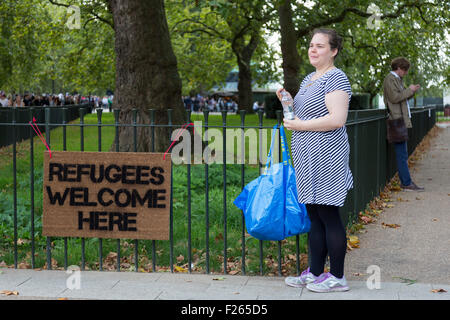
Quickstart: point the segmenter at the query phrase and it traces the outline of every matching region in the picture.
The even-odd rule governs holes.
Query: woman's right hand
[[[276,93],[277,96],[280,101],[281,101],[282,96],[281,98],[281,92],[286,89],[282,88],[281,88],[277,90]]]

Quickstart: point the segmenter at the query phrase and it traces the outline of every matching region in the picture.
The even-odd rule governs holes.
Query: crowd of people
[[[66,93],[65,95],[61,93],[57,94],[40,94],[26,93],[22,95],[20,94],[7,94],[3,91],[0,91],[0,107],[18,107],[41,106],[51,106],[49,107],[58,106],[84,104],[90,103],[97,108],[107,107],[111,107],[112,105],[113,96],[106,96],[102,97],[96,96],[85,96],[78,94],[72,94]]]
[[[90,103],[94,108],[111,108],[113,99],[113,95],[103,96],[85,96],[78,94],[41,94],[26,93],[22,95],[20,94],[7,94],[3,91],[0,91],[0,107],[18,107],[41,106],[58,106],[84,104]],[[205,96],[198,94],[195,96],[182,96],[185,109],[194,112],[202,112],[205,110],[212,112],[219,112],[224,111],[233,112],[237,112],[238,108],[237,102],[231,97],[222,97],[217,95]],[[261,103],[255,102],[254,111],[264,107]]]
[[[205,97],[199,94],[195,96],[184,96],[182,97],[184,105],[186,110],[190,110],[192,112],[201,112],[207,110],[211,112],[218,112],[222,111],[237,112],[238,108],[238,104],[230,97],[221,97],[214,95],[209,97]]]

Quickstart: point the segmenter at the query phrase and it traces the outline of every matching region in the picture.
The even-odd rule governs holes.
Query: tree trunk
[[[163,0],[109,0],[109,8],[113,15],[115,34],[116,72],[116,85],[114,100],[115,106],[120,109],[119,124],[129,124],[133,122],[132,108],[138,109],[137,124],[150,124],[150,114],[149,109],[155,109],[155,124],[168,124],[168,109],[173,109],[172,122],[179,125],[185,121],[185,116],[181,95],[181,82],[177,68],[177,62],[171,44]],[[169,128],[161,128],[155,127],[154,152],[164,152],[170,145],[170,133]],[[119,127],[119,151],[134,151],[133,127]],[[142,152],[152,151],[152,142],[149,128],[138,128],[137,141],[137,151]],[[115,144],[110,148],[115,151]]]
[[[284,76],[284,88],[294,97],[297,93],[300,84],[299,77],[299,70],[301,59],[297,50],[297,35],[292,17],[291,0],[286,0],[279,6],[279,16],[281,40],[281,47],[283,63],[282,64]]]
[[[236,56],[239,69],[238,88],[239,110],[247,110],[247,112],[252,113],[253,100],[252,85],[251,62],[252,57],[259,43],[260,38],[258,28],[251,31],[251,37],[247,45],[245,42],[245,38],[243,34],[237,36],[232,43],[232,50]]]
[[[246,110],[248,114],[253,112],[252,108],[253,104],[252,82],[252,78],[250,66],[250,61],[243,62],[238,60],[239,74],[238,84],[238,88],[239,110]]]

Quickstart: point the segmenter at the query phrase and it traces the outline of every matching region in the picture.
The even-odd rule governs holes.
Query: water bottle
[[[293,100],[290,94],[285,90],[281,91],[281,93],[282,98],[281,99],[281,103],[283,107],[283,110],[284,118],[289,120],[293,120],[295,118],[293,110]]]

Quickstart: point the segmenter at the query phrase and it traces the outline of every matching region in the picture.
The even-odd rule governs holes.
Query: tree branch
[[[349,35],[343,35],[344,38],[350,38],[351,40],[352,47],[356,49],[370,49],[374,50],[377,54],[380,60],[382,61],[383,59],[377,47],[375,46],[364,43],[365,44],[359,44],[359,45],[355,43],[355,40],[353,36],[348,34]]]
[[[176,31],[176,27],[180,24],[187,22],[198,24],[204,27],[204,29],[196,29],[195,31],[199,31],[207,33],[211,35],[212,36],[216,36],[222,39],[229,41],[229,39],[224,35],[215,29],[200,21],[195,20],[190,18],[186,18],[186,19],[181,20],[174,24],[172,28],[171,33]],[[184,31],[183,30],[182,34],[187,33],[194,33],[194,31]],[[211,32],[209,32],[205,30],[209,30]]]
[[[316,23],[310,25],[297,31],[297,39],[307,35],[316,28],[329,25],[340,22],[344,21],[348,13],[352,13],[358,16],[367,18],[373,15],[355,8],[345,8],[339,15],[325,19]],[[435,6],[435,4],[426,2],[422,4],[418,4],[415,2],[410,3],[403,3],[395,12],[381,15],[379,19],[398,18],[402,14],[405,8],[416,7],[420,12],[420,8],[427,5],[431,5]]]
[[[56,2],[52,0],[47,0],[52,4],[58,6],[66,7],[66,8],[70,7],[70,5]]]
[[[208,31],[203,29],[192,29],[194,30],[185,31],[181,31],[180,33],[182,36],[187,33],[189,34],[192,33],[205,33],[212,37],[216,36],[215,35]]]
[[[100,16],[92,9],[87,11],[89,12],[88,13],[94,16],[98,20],[107,24],[114,30],[114,26],[113,22]],[[53,0],[48,0],[51,4],[62,7],[70,8],[72,5],[61,3],[57,2]]]
[[[418,9],[421,19],[427,24],[429,24],[429,22],[425,19],[423,15],[422,8],[419,6],[415,7]]]

